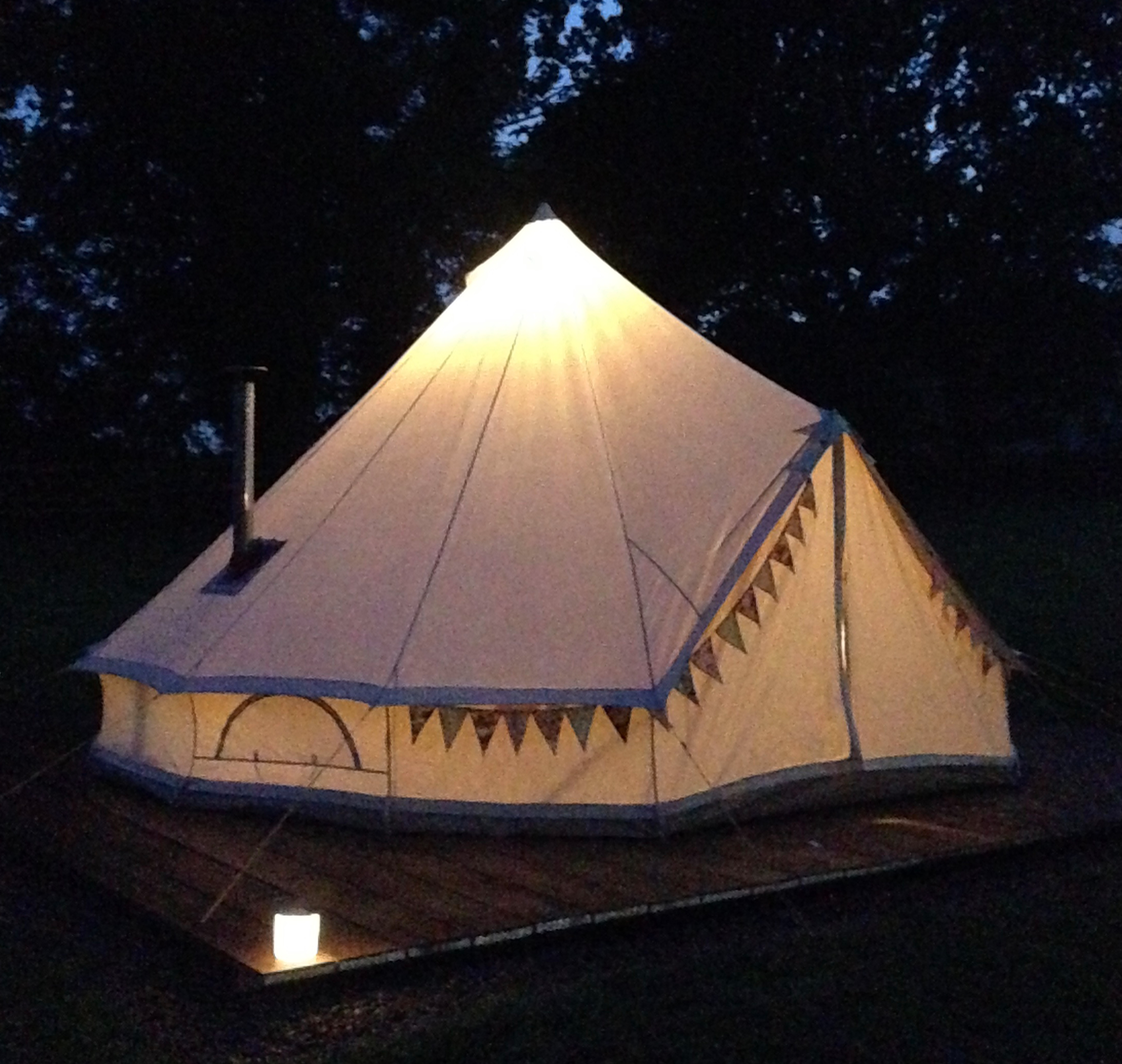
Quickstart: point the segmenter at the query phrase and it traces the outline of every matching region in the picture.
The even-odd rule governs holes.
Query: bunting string
[[[408,707],[412,743],[416,743],[430,719],[435,716],[440,722],[441,736],[446,750],[450,750],[456,741],[467,719],[471,719],[473,731],[482,753],[486,754],[499,728],[500,721],[505,722],[507,734],[515,753],[519,752],[525,740],[528,724],[531,720],[552,751],[556,753],[566,719],[582,749],[586,751],[597,710],[602,711],[621,741],[628,741],[632,708],[619,706],[531,704],[527,705],[501,704],[493,706],[438,706],[412,705]],[[656,711],[652,715],[666,725],[665,715]]]
[[[791,541],[796,541],[805,546],[807,532],[801,511],[806,510],[813,516],[818,515],[812,479],[808,478],[791,513],[771,548],[744,591],[712,631],[714,636],[743,653],[748,653],[738,618],[743,618],[757,626],[761,625],[759,593],[766,594],[778,603],[780,588],[774,567],[779,566],[793,574],[796,570]],[[706,636],[689,657],[673,689],[697,707],[701,705],[701,693],[709,680],[723,682],[712,636]]]

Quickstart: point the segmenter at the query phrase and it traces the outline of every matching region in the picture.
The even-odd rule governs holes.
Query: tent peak
[[[543,201],[538,207],[531,219],[532,222],[547,220],[557,220],[557,216],[548,203]]]

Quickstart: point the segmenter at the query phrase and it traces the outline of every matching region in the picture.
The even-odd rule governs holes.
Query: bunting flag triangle
[[[817,514],[815,494],[812,480],[808,479],[798,501],[798,506],[808,508],[814,516]]]
[[[498,724],[499,714],[495,709],[470,709],[470,714],[482,752],[485,754]]]
[[[582,705],[569,707],[565,711],[571,726],[583,750],[587,749],[587,743],[596,708],[595,706]]]
[[[715,634],[725,642],[739,650],[746,653],[746,649],[736,616],[736,610],[730,612],[727,616],[715,630]]]
[[[508,733],[514,752],[518,753],[523,742],[525,735],[529,713],[511,706],[512,711],[504,713]]]
[[[794,573],[794,561],[790,546],[784,533],[777,540],[769,556],[769,560],[774,560],[783,565]]]
[[[805,535],[799,508],[796,506],[791,515],[784,529],[785,534],[792,537],[805,545]]]
[[[450,749],[468,713],[467,709],[463,707],[454,706],[450,707],[440,707],[438,711],[446,749]]]
[[[752,586],[761,590],[770,595],[773,599],[778,600],[778,595],[773,572],[769,558],[763,564],[752,581]]]
[[[563,711],[556,707],[541,707],[534,710],[532,715],[539,730],[553,753],[556,753],[562,724],[564,717]]]
[[[691,656],[690,661],[700,670],[720,682],[722,680],[711,638],[707,637],[697,648]]]
[[[411,705],[409,708],[412,739],[412,743],[416,742],[425,725],[434,712],[434,707],[426,706]]]
[[[965,610],[958,606],[954,606],[955,622],[955,630],[956,634],[962,631],[963,628],[967,627],[968,621],[968,617]]]
[[[998,661],[988,646],[983,646],[982,657],[982,668],[983,674],[985,677]]]
[[[959,590],[948,577],[942,589],[944,602],[954,610],[959,610],[965,607],[965,602]]]
[[[683,695],[696,705],[700,705],[688,662],[683,669],[674,689]]]
[[[603,706],[604,712],[619,735],[622,741],[626,743],[628,736],[631,713],[631,707]]]
[[[760,620],[754,587],[750,586],[745,592],[735,607],[735,611],[759,626]]]
[[[652,718],[658,722],[663,728],[669,731],[671,727],[666,709],[664,707],[649,711]]]
[[[931,588],[928,596],[933,599],[941,592],[945,591],[949,583],[949,575],[938,559],[934,559],[931,565],[929,572],[931,580]]]

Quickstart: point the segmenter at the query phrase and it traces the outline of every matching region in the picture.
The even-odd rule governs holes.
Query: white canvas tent
[[[844,422],[759,376],[666,312],[597,257],[546,209],[470,276],[467,287],[370,392],[258,502],[258,534],[284,542],[248,579],[221,586],[231,535],[223,536],[154,599],[77,664],[102,675],[105,712],[94,752],[100,763],[170,796],[225,804],[272,803],[403,826],[620,832],[662,830],[747,809],[1008,776],[1015,764],[1007,723],[1002,646],[957,590],[890,495]]]

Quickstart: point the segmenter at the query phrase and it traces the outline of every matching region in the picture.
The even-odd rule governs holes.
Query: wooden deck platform
[[[7,796],[0,808],[0,824],[19,842],[91,878],[236,962],[237,970],[250,984],[284,981],[781,890],[1084,833],[1122,822],[1122,737],[1098,729],[1038,724],[1016,736],[1024,767],[1022,785],[778,817],[662,839],[480,838],[457,836],[393,835],[291,819],[261,848],[277,818],[176,808],[93,774],[81,756],[64,761]],[[300,900],[322,913],[321,954],[313,966],[285,967],[271,956],[271,919],[278,905]],[[208,920],[203,916],[251,858],[250,866]],[[0,794],[15,784],[20,775],[10,765],[0,772]]]

